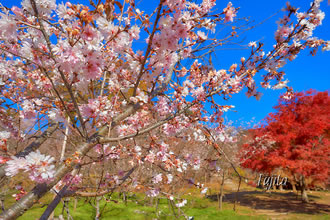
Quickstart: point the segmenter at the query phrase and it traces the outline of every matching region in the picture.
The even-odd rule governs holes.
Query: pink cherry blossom
[[[232,7],[232,3],[230,1],[227,6],[223,11],[225,14],[225,22],[233,22],[234,17],[236,17],[236,11],[234,7]]]
[[[82,38],[85,40],[90,41],[94,40],[97,36],[97,34],[96,30],[89,25],[85,27],[82,34]]]
[[[206,194],[208,190],[208,187],[205,187],[201,192],[201,194]]]
[[[13,156],[12,155],[11,160],[7,161],[5,170],[7,176],[15,176],[20,171],[28,172],[29,174],[30,179],[37,182],[46,182],[52,179],[55,173],[55,166],[51,164],[54,162],[54,158],[49,156],[46,156],[42,154],[38,151],[34,152],[32,152],[25,157],[25,158],[22,157],[18,158]]]
[[[286,26],[282,26],[276,31],[275,35],[275,39],[278,41],[282,41],[290,34],[293,29],[294,28]]]
[[[0,14],[0,35],[2,39],[15,40],[17,36],[17,26],[13,16],[8,13],[7,14],[1,13]]]
[[[256,47],[257,45],[255,41],[253,41],[249,43],[248,46],[251,47]]]
[[[49,16],[49,15],[52,11],[56,9],[56,1],[54,0],[36,0],[36,5],[39,13]],[[30,0],[23,0],[21,4],[24,9],[34,14],[34,11],[32,6]]]
[[[176,207],[180,208],[181,207],[185,206],[187,204],[187,200],[183,200],[182,202],[176,204]]]
[[[171,174],[167,174],[166,176],[168,180],[167,183],[168,184],[172,183],[173,179],[173,175]]]
[[[25,158],[18,158],[13,156],[12,158],[11,156],[11,160],[7,161],[5,171],[6,171],[6,175],[11,177],[16,175],[19,171],[24,169],[26,168],[28,164]]]
[[[197,34],[200,39],[204,41],[205,39],[206,41],[207,37],[204,32],[200,31],[198,31]]]
[[[162,174],[160,174],[162,173],[158,174],[152,178],[154,179],[151,181],[155,184],[156,184],[162,181]]]
[[[147,190],[146,195],[149,197],[154,197],[158,196],[160,192],[159,191],[158,189],[152,189],[148,191]]]
[[[53,163],[55,159],[54,158],[50,156],[46,156],[42,154],[37,150],[36,152],[32,152],[25,157],[26,163],[27,161],[27,166],[26,170],[31,172],[30,174],[30,178],[35,181],[39,182],[43,182],[48,181],[54,176],[55,172],[55,166],[51,164]]]

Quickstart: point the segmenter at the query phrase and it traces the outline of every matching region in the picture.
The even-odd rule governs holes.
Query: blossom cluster
[[[53,163],[55,159],[53,158],[54,157],[42,155],[38,149],[36,152],[32,152],[27,155],[28,156],[22,157],[18,157],[12,156],[11,159],[6,162],[6,168],[5,166],[6,175],[11,177],[16,175],[21,171],[27,172],[29,175],[30,179],[36,182],[45,182],[49,181],[54,177],[55,171],[55,167]]]
[[[10,138],[11,134],[10,132],[6,131],[1,131],[0,134],[0,149],[5,150],[7,149],[6,144],[7,144],[7,140]]]

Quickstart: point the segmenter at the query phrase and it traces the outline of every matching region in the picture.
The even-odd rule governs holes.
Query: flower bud
[[[104,11],[104,6],[105,5],[102,4],[98,5],[97,10],[100,14],[101,13]]]

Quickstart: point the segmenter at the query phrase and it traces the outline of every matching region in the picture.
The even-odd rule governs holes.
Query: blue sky
[[[294,61],[290,62],[282,68],[286,74],[286,78],[290,81],[288,85],[293,87],[294,91],[304,91],[312,88],[321,91],[325,91],[330,89],[330,52],[325,52],[319,51],[316,56],[312,56],[306,51],[297,57]],[[231,112],[227,114],[229,120],[250,121],[254,116],[256,121],[260,121],[269,113],[273,111],[272,107],[277,104],[279,96],[285,90],[261,90],[264,94],[259,102],[254,98],[248,98],[242,93],[235,95],[229,102],[236,106],[237,112]],[[286,0],[267,1],[253,0],[248,1],[244,0],[233,0],[232,3],[240,7],[238,14],[241,17],[250,17],[258,23],[262,21],[277,12],[286,5]],[[254,29],[246,33],[247,42],[262,39],[261,41],[265,43],[265,48],[270,48],[274,43],[274,33],[277,27],[276,22],[283,12],[280,13]],[[325,40],[330,40],[330,7],[325,0],[321,5],[321,9],[326,15],[324,20],[322,26],[315,30],[314,35]],[[223,63],[232,62],[238,62],[237,60],[247,51],[234,51],[229,53],[226,51],[227,56],[219,55],[219,60],[223,59]],[[301,9],[298,11],[305,11],[309,6],[310,0],[301,0],[299,1],[289,1],[292,5]]]
[[[287,64],[282,70],[286,72],[286,77],[290,82],[288,85],[293,87],[294,91],[304,91],[312,88],[321,91],[329,90],[330,80],[330,52],[325,52],[319,51],[316,56],[312,56],[305,52],[299,55],[297,59]],[[274,37],[274,33],[277,28],[276,20],[284,14],[278,10],[285,6],[287,0],[275,0],[271,1],[257,0],[230,0],[235,7],[240,7],[237,17],[248,17],[258,23],[268,18],[275,13],[279,13],[262,24],[244,34],[246,44],[251,41],[260,40],[265,44],[265,48],[271,48],[275,42]],[[276,104],[280,94],[285,90],[265,90],[258,88],[264,94],[259,102],[254,98],[247,98],[243,92],[234,96],[228,101],[219,100],[222,104],[235,105],[235,111],[227,112],[225,117],[234,121],[238,124],[243,121],[248,122],[255,118],[256,122],[260,121],[269,113],[273,111],[272,107]],[[239,63],[241,56],[248,56],[249,51],[245,50],[223,50],[216,53],[216,57],[213,61],[215,65],[216,69],[228,69],[232,63]],[[330,7],[326,1],[321,3],[321,8],[326,15],[322,25],[314,33],[315,36],[325,40],[330,40]],[[141,10],[149,11],[159,2],[152,0],[136,0],[136,4],[140,2],[138,6]],[[311,0],[292,0],[291,4],[299,8],[299,11],[305,11],[309,6]],[[2,4],[8,7],[15,5],[20,5],[20,1],[14,0],[1,0]],[[228,1],[217,0],[216,10],[220,12],[227,5]],[[70,1],[76,3],[88,4],[88,1],[77,1]],[[57,1],[58,4],[63,1]]]

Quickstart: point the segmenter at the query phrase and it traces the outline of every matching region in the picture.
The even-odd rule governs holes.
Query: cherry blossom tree
[[[291,97],[292,89],[286,85],[281,67],[288,61],[294,60],[302,49],[311,49],[313,53],[319,48],[329,51],[329,42],[313,37],[313,30],[323,22],[324,14],[320,9],[320,0],[315,0],[305,13],[287,3],[284,17],[278,23],[273,50],[265,51],[262,42],[252,42],[248,45],[251,51],[249,56],[236,60],[229,69],[214,69],[210,59],[204,59],[213,52],[215,47],[221,47],[239,34],[233,27],[228,35],[218,40],[216,31],[237,19],[238,8],[229,2],[223,10],[217,13],[212,10],[216,4],[215,0],[204,0],[199,3],[182,0],[161,0],[153,11],[147,13],[137,7],[134,0],[115,1],[111,0],[91,2],[89,6],[69,3],[56,4],[55,0],[23,0],[21,5],[9,8],[0,4],[0,82],[1,96],[0,121],[4,131],[0,132],[1,158],[1,178],[10,178],[19,174],[26,175],[36,184],[11,207],[1,214],[2,219],[12,219],[21,215],[50,190],[56,190],[58,197],[74,190],[74,186],[83,179],[85,168],[108,161],[110,168],[116,160],[128,161],[120,175],[101,172],[96,194],[101,192],[105,193],[126,181],[141,165],[150,164],[161,168],[162,172],[154,173],[149,184],[170,183],[172,172],[180,172],[195,164],[194,160],[184,160],[176,145],[170,146],[167,138],[195,129],[197,138],[202,138],[197,133],[203,133],[205,123],[212,123],[217,135],[221,136],[224,128],[222,114],[233,106],[219,104],[221,99],[227,99],[246,88],[248,96],[261,97],[256,89],[259,82],[265,88],[287,88],[286,99]],[[42,145],[56,130],[63,132],[63,159],[51,154],[52,145]],[[145,40],[144,51],[138,50],[136,44]],[[150,186],[149,195],[157,194],[157,190]],[[256,81],[255,76],[263,72],[262,81]],[[144,141],[138,144],[137,138],[144,136]],[[36,127],[40,131],[37,135],[32,132]],[[11,146],[7,143],[13,140],[17,143]],[[137,180],[131,182],[135,186],[139,185]],[[178,206],[186,204],[182,200]],[[32,137],[36,139],[27,144]],[[158,137],[159,132],[165,135]]]

